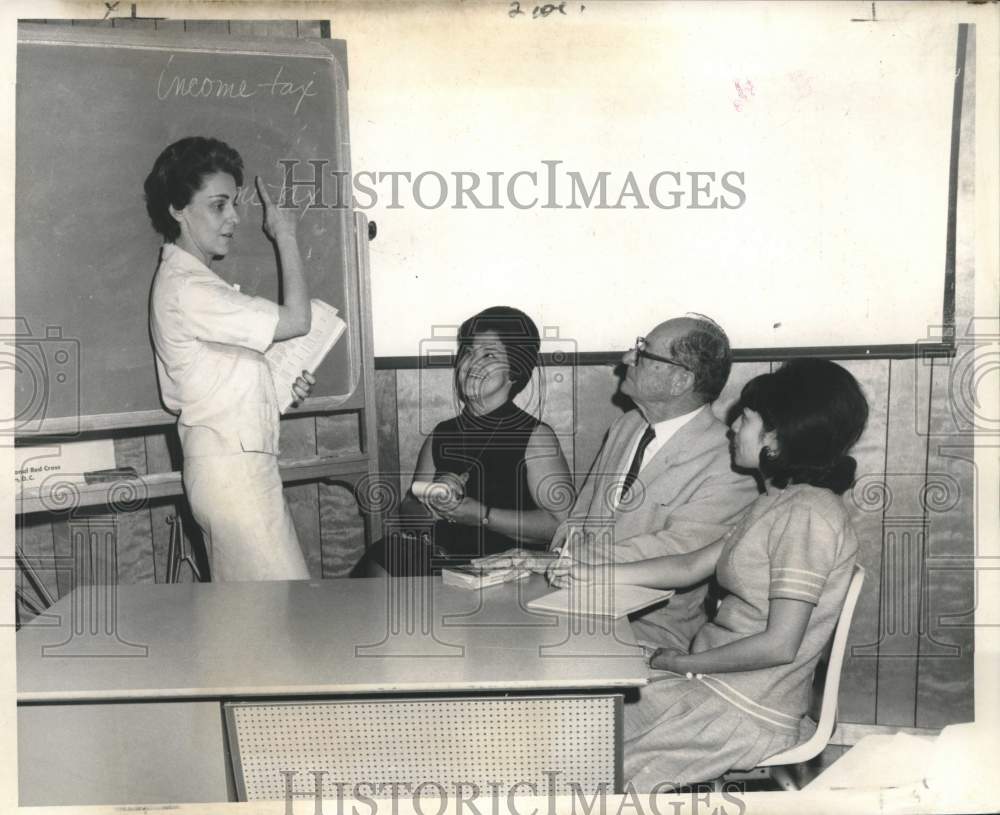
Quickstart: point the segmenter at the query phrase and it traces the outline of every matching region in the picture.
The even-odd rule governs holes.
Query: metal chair
[[[804,719],[815,724],[815,729],[806,740],[761,762],[756,768],[748,771],[730,771],[714,782],[720,792],[726,782],[765,779],[771,778],[785,790],[796,790],[800,785],[787,767],[806,762],[818,755],[825,749],[835,728],[840,680],[850,627],[865,576],[865,570],[856,564],[833,636],[824,656],[817,665],[813,681],[812,704]]]
[[[179,583],[181,565],[187,564],[191,571],[192,575],[197,582],[204,582],[193,554],[189,548],[183,530],[182,518],[177,514],[166,517],[166,522],[171,528],[166,561],[166,583]]]
[[[27,612],[27,620],[36,617],[44,613],[55,601],[22,549],[19,542],[15,542],[15,560],[16,568],[19,574],[15,582],[15,624],[18,629],[23,623],[23,612]],[[22,575],[33,591],[33,596],[27,592],[20,577]]]

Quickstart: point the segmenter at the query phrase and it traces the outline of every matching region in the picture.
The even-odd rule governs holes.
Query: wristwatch
[[[490,519],[491,507],[487,506],[486,510],[480,522],[482,527],[488,527],[490,523]]]

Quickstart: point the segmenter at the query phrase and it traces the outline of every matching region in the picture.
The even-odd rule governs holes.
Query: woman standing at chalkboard
[[[144,186],[147,209],[153,225],[165,240],[152,288],[150,320],[161,397],[168,410],[178,415],[178,431],[184,455],[183,482],[193,514],[205,536],[214,581],[307,579],[309,575],[283,491],[278,464],[279,410],[274,385],[263,353],[273,342],[303,335],[310,329],[310,305],[296,235],[296,219],[275,206],[258,178],[255,183],[264,209],[263,230],[277,248],[282,276],[283,305],[241,293],[211,270],[213,261],[226,255],[240,219],[235,208],[236,196],[243,183],[243,162],[238,152],[217,139],[190,136],[167,147],[156,160]],[[314,381],[305,371],[292,388],[298,400],[305,397]]]

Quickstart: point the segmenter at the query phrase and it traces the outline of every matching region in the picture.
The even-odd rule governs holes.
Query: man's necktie
[[[621,494],[620,501],[624,501],[628,496],[629,491],[636,479],[640,470],[645,450],[655,437],[655,432],[650,424],[647,426],[640,440],[629,469],[625,477]]]

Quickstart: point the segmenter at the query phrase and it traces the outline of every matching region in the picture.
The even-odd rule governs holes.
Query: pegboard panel
[[[616,735],[620,720],[621,695],[597,696],[428,698],[399,700],[330,700],[305,702],[234,702],[224,705],[240,800],[285,800],[288,771],[292,773],[294,797],[313,797],[316,771],[326,771],[321,783],[332,797],[340,783],[347,796],[357,785],[369,795],[382,784],[397,783],[412,791],[427,781],[443,785],[449,796],[455,794],[458,783],[467,791],[472,784],[484,795],[502,794],[516,785],[534,784],[540,793],[571,793],[572,787],[587,792],[616,789]],[[424,794],[441,795],[431,785]]]

